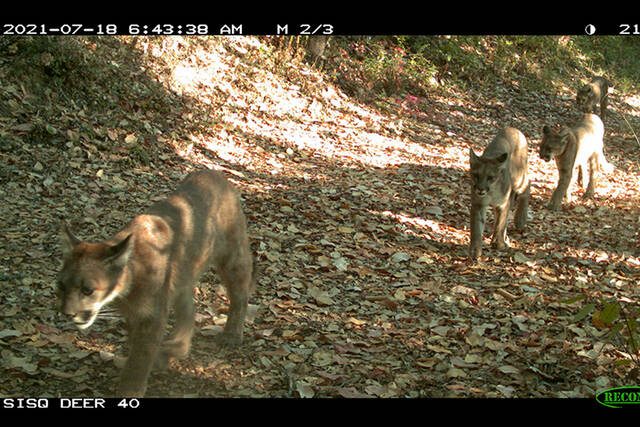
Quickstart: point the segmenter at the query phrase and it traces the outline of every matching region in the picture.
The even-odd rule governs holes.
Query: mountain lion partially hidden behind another
[[[102,307],[111,301],[123,314],[129,326],[129,356],[122,372],[118,390],[119,396],[144,396],[152,365],[166,366],[169,357],[185,357],[188,353],[195,324],[195,313],[192,288],[201,275],[212,263],[228,291],[231,306],[224,331],[215,338],[223,344],[234,345],[241,343],[249,295],[254,288],[252,255],[249,248],[245,219],[237,193],[230,183],[219,173],[207,170],[191,173],[167,199],[151,206],[145,213],[134,218],[125,228],[110,239],[99,243],[83,242],[74,237],[63,223],[62,230],[62,248],[64,265],[58,277],[58,287],[62,311],[81,329],[87,328],[93,323]],[[172,334],[163,342],[170,302],[175,310],[176,321]]]
[[[554,158],[558,169],[559,177],[558,184],[550,200],[549,208],[553,210],[560,210],[563,200],[570,202],[571,198],[571,185],[575,179],[574,170],[577,166],[579,170],[577,177],[582,187],[586,178],[586,168],[588,162],[590,169],[588,186],[583,197],[588,198],[593,196],[597,177],[597,170],[601,169],[608,173],[613,170],[613,166],[606,161],[603,152],[603,144],[604,126],[599,117],[593,114],[585,113],[582,119],[571,128],[564,126],[558,133],[545,124],[543,128],[543,137],[540,147],[540,157],[547,162]]]
[[[610,84],[608,80],[602,77],[594,77],[591,82],[585,85],[578,90],[576,98],[576,105],[583,113],[596,113],[596,105],[600,103],[600,116],[603,122],[607,113],[608,96],[608,92]]]
[[[476,259],[481,255],[482,239],[486,218],[486,212],[489,206],[493,207],[494,213],[494,226],[491,244],[499,249],[506,249],[508,245],[506,226],[510,204],[514,198],[518,201],[515,216],[516,228],[520,230],[524,228],[527,219],[530,188],[527,167],[528,152],[526,138],[520,131],[514,128],[508,127],[499,132],[485,150],[479,158],[471,148],[470,153],[470,170],[472,183],[471,200],[471,239],[469,251],[471,258]]]

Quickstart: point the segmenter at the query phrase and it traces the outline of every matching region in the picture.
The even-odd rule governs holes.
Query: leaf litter
[[[605,176],[594,201],[576,200],[557,214],[544,209],[555,183],[555,167],[540,161],[535,151],[541,120],[535,113],[566,114],[549,96],[517,93],[523,107],[510,122],[529,136],[532,185],[532,216],[525,233],[511,232],[513,251],[504,253],[489,250],[478,265],[467,260],[468,210],[467,154],[470,146],[489,141],[502,122],[476,108],[472,121],[458,111],[459,105],[473,106],[476,99],[463,92],[434,93],[425,98],[433,123],[398,100],[382,112],[347,97],[321,73],[296,62],[288,72],[281,71],[280,57],[263,38],[247,37],[194,39],[120,37],[105,39],[73,39],[75,44],[119,66],[111,69],[121,83],[112,91],[96,82],[114,108],[97,111],[62,89],[3,80],[0,97],[12,110],[0,109],[0,169],[0,217],[2,221],[0,315],[0,394],[7,396],[109,396],[114,390],[126,343],[121,319],[102,319],[87,333],[62,324],[56,313],[55,275],[59,267],[58,224],[65,217],[84,238],[106,238],[133,216],[168,192],[191,168],[206,167],[221,170],[241,189],[252,242],[261,272],[243,347],[231,350],[216,348],[211,338],[224,324],[228,302],[214,274],[206,274],[194,292],[198,307],[198,328],[190,356],[151,376],[148,395],[179,397],[591,397],[600,389],[624,384],[630,368],[619,362],[629,357],[601,339],[606,331],[587,321],[590,308],[561,302],[580,295],[638,301],[638,173],[621,119],[613,117],[605,155],[619,168],[616,176]],[[637,109],[632,109],[632,122],[637,126]]]

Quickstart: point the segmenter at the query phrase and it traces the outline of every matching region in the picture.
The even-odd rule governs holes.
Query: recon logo
[[[625,406],[636,405],[640,405],[640,387],[634,387],[619,387],[606,390],[601,392],[596,395],[596,400],[602,405],[614,408],[619,408]]]

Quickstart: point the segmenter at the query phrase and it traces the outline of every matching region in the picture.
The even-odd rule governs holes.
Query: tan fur
[[[596,113],[598,102],[600,105],[600,116],[602,121],[604,121],[607,115],[608,93],[610,84],[608,80],[602,77],[594,77],[592,81],[580,88],[577,93],[576,100],[576,104],[578,108],[585,113]]]
[[[478,157],[471,148],[470,153],[471,195],[471,240],[469,250],[470,257],[476,259],[481,255],[482,239],[486,218],[486,212],[489,207],[493,207],[494,213],[494,226],[491,244],[499,249],[506,249],[508,245],[506,226],[510,204],[514,198],[518,201],[515,216],[516,229],[522,230],[526,224],[530,189],[527,167],[527,142],[525,137],[518,129],[508,127],[501,130],[486,148],[482,156]]]
[[[597,171],[602,170],[609,173],[614,169],[606,160],[603,153],[603,144],[604,126],[599,117],[593,114],[585,113],[582,119],[571,128],[565,126],[558,132],[545,125],[543,129],[543,137],[540,147],[540,157],[547,162],[554,158],[558,169],[559,178],[558,183],[549,203],[549,208],[553,210],[560,210],[563,201],[571,202],[571,185],[577,177],[582,186],[586,177],[587,163],[589,167],[589,183],[584,195],[585,199],[593,196],[597,180]],[[578,167],[578,174],[573,173]]]
[[[249,249],[245,218],[236,191],[221,174],[210,171],[198,171],[189,175],[167,199],[152,206],[142,215],[137,216],[121,231],[107,241],[96,243],[83,242],[74,237],[64,224],[62,228],[62,248],[64,265],[58,277],[61,311],[74,321],[79,328],[87,328],[92,324],[102,307],[111,302],[122,312],[129,325],[129,357],[122,373],[118,391],[119,396],[143,396],[146,390],[148,376],[153,364],[165,367],[170,357],[185,357],[188,353],[195,323],[192,288],[201,275],[212,264],[228,290],[230,305],[228,319],[223,332],[216,339],[227,346],[241,344],[248,298],[254,286],[252,256]],[[176,319],[171,335],[163,342],[170,303],[174,306]]]

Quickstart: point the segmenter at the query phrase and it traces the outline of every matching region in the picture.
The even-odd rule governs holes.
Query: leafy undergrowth
[[[109,237],[133,216],[170,191],[187,172],[200,166],[221,170],[241,189],[252,241],[261,271],[243,346],[232,351],[215,347],[211,337],[222,329],[227,301],[214,273],[205,274],[194,293],[198,305],[197,330],[191,355],[150,377],[148,396],[180,397],[591,397],[599,390],[628,384],[633,373],[630,355],[603,339],[609,328],[589,318],[573,321],[583,306],[563,302],[578,297],[635,304],[638,298],[638,144],[631,129],[638,129],[638,99],[614,91],[605,144],[607,157],[617,172],[602,177],[594,200],[577,199],[556,213],[545,208],[556,181],[555,165],[542,162],[536,152],[543,123],[570,123],[577,118],[570,91],[552,96],[529,92],[509,83],[494,87],[490,94],[449,89],[386,99],[378,110],[356,102],[331,85],[323,74],[296,61],[285,64],[261,38],[196,39],[168,38],[65,39],[85,77],[65,74],[64,60],[35,52],[30,58],[49,74],[26,76],[1,62],[0,109],[0,373],[0,396],[110,396],[114,390],[126,343],[121,320],[100,320],[85,334],[63,323],[56,313],[55,275],[60,266],[59,223],[64,217],[80,237],[94,239]],[[520,128],[530,141],[529,167],[533,181],[530,223],[524,233],[510,232],[512,250],[497,253],[486,246],[478,264],[468,261],[468,148],[478,151],[505,124]]]

